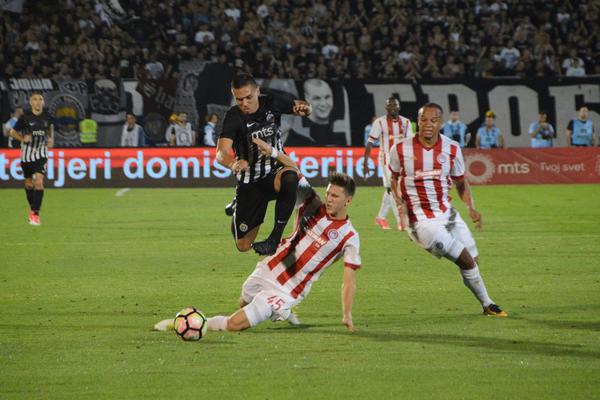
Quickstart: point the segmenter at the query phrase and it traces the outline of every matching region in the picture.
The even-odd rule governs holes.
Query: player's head
[[[320,79],[309,79],[304,82],[304,91],[305,99],[312,107],[312,112],[308,118],[315,123],[323,125],[329,123],[329,117],[333,109],[333,95],[332,90],[328,83]]]
[[[490,110],[485,113],[485,124],[487,127],[491,127],[494,125],[496,116],[494,112],[495,111]]]
[[[459,112],[456,110],[451,110],[450,113],[450,119],[453,123],[454,122],[458,121],[459,117]]]
[[[386,101],[386,110],[389,117],[395,118],[399,115],[400,105],[399,100],[394,97],[389,97]]]
[[[178,121],[179,123],[184,124],[187,122],[187,113],[185,112],[179,112],[177,115]]]
[[[351,203],[356,189],[356,185],[353,178],[344,173],[336,173],[329,175],[329,183],[326,190],[326,201],[325,203],[327,214],[334,219],[344,219],[347,215],[347,208]]]
[[[538,113],[538,121],[539,123],[543,123],[547,121],[547,114],[544,110],[540,110]]]
[[[583,121],[587,119],[588,111],[589,111],[587,107],[584,106],[580,108],[578,114],[579,119]]]
[[[439,134],[442,125],[443,111],[442,107],[438,103],[429,102],[421,107],[418,112],[418,129],[419,135],[426,139],[435,139]]]
[[[132,113],[127,113],[126,118],[127,125],[132,126],[136,123],[136,116]]]
[[[41,92],[33,92],[30,97],[30,105],[33,113],[37,114],[42,112],[44,107],[44,98]]]
[[[260,93],[260,89],[256,81],[253,76],[247,73],[237,73],[232,80],[231,85],[232,89],[231,89],[237,105],[243,114],[249,115],[255,113],[259,107],[259,102],[258,98]]]

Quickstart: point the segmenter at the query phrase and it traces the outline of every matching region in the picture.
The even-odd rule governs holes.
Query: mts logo
[[[530,168],[529,164],[525,163],[520,163],[517,162],[509,164],[497,164],[497,174],[508,174],[510,175],[515,174],[527,174],[530,172]]]
[[[266,138],[273,135],[274,134],[274,130],[273,126],[268,126],[270,127],[263,127],[262,129],[255,131],[251,133],[252,139],[257,138],[261,139]]]

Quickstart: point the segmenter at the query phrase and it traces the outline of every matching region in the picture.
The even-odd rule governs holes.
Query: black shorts
[[[25,162],[21,161],[21,167],[23,171],[25,178],[31,178],[34,173],[40,173],[46,175],[47,162],[47,158],[44,157],[32,162]]]
[[[277,195],[274,188],[274,184],[276,173],[275,171],[264,178],[258,181],[246,184],[238,184],[236,188],[236,206],[232,221],[232,232],[236,240],[242,238],[250,231],[263,223],[269,201],[274,200]]]

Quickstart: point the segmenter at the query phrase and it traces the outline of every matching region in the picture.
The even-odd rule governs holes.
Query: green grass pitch
[[[474,187],[475,200],[484,218],[484,229],[474,233],[481,254],[480,267],[492,298],[511,313],[508,319],[485,318],[451,262],[438,260],[411,243],[404,233],[379,230],[373,221],[381,199],[382,188],[359,188],[350,215],[361,236],[363,267],[357,274],[357,292],[354,310],[355,334],[349,334],[341,324],[340,290],[343,266],[338,262],[327,271],[300,308],[301,328],[270,322],[243,333],[210,333],[199,342],[184,343],[173,333],[151,332],[153,324],[190,304],[210,315],[231,313],[236,308],[241,284],[260,258],[252,253],[237,254],[223,210],[234,189],[134,189],[117,198],[116,189],[46,190],[40,228],[27,225],[24,190],[0,190],[0,399],[445,399],[600,399],[600,185]],[[259,238],[267,235],[273,223],[269,214]],[[455,201],[464,218],[468,217],[459,201]]]

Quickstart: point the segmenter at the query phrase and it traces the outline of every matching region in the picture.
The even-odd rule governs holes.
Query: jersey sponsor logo
[[[307,230],[306,234],[312,239],[316,242],[317,246],[320,247],[326,244],[326,240],[322,239],[320,235],[316,233],[311,229],[312,230]]]
[[[442,170],[438,169],[434,169],[430,171],[426,171],[420,170],[415,171],[415,178],[430,178],[437,177],[441,176]]]
[[[252,132],[251,133],[252,139],[256,138],[263,139],[269,137],[273,135],[275,131],[273,126],[268,126],[270,127],[263,127],[262,129]]]

